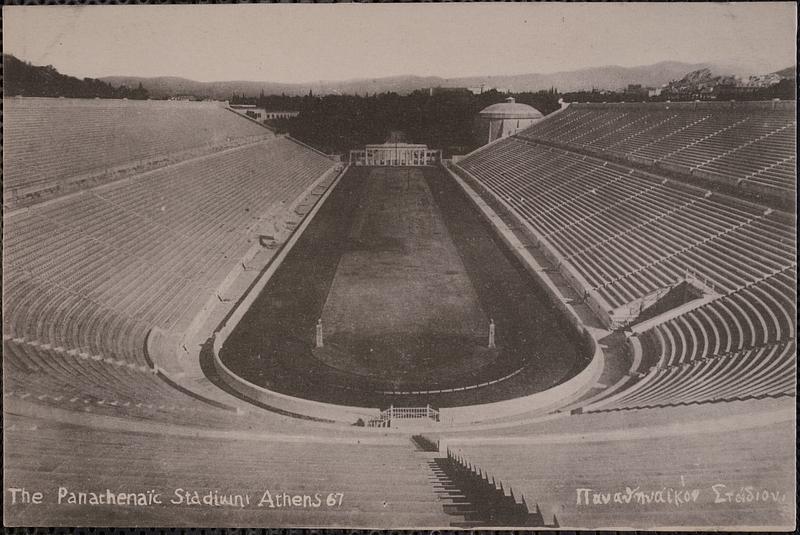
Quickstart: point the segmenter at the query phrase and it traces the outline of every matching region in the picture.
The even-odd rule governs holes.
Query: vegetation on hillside
[[[18,59],[14,55],[3,54],[3,90],[5,96],[50,97],[89,98],[115,98],[148,99],[148,92],[140,83],[138,87],[132,89],[125,86],[115,87],[100,80],[89,78],[81,79],[59,73],[52,65],[42,66],[36,66]]]

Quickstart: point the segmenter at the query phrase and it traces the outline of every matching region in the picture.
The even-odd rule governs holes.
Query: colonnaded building
[[[381,166],[416,166],[437,165],[441,160],[441,150],[430,150],[426,145],[400,142],[394,143],[388,142],[383,144],[367,144],[364,150],[351,150],[349,160],[352,165]]]

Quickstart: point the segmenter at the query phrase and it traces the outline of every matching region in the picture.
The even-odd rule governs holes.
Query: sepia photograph
[[[262,528],[769,531],[796,530],[797,225],[796,4],[792,2],[136,5],[5,5],[2,9],[2,104],[3,520],[6,527]]]

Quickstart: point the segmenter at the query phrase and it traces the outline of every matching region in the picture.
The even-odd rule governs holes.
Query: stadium
[[[795,194],[795,108],[792,102],[572,104],[514,135],[503,137],[457,160],[419,166],[357,166],[343,163],[216,103],[15,98],[5,99],[4,280],[4,396],[6,481],[22,498],[27,488],[60,497],[46,512],[29,502],[5,510],[7,524],[90,524],[100,518],[109,525],[276,525],[367,527],[415,526],[646,527],[665,522],[674,505],[644,507],[649,492],[687,493],[674,525],[790,525],[794,517],[792,477],[795,374],[795,220],[785,200]],[[303,509],[230,505],[268,491],[317,504]],[[159,507],[135,506],[137,488],[163,496]],[[709,482],[732,493],[730,501],[707,500]],[[603,506],[596,496],[626,490],[633,494]],[[206,494],[219,505],[211,511],[191,505]],[[604,468],[624,457],[624,478]],[[131,498],[106,497],[116,487]]]
[[[788,4],[608,4],[415,6],[414,16],[394,6],[162,6],[4,8],[3,105],[3,391],[4,526],[14,527],[254,528],[616,530],[790,530],[796,528],[796,68],[786,66],[796,31]]]

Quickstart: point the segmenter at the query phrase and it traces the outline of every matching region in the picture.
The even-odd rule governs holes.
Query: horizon
[[[388,79],[395,78],[440,78],[444,80],[449,80],[465,78],[485,78],[523,76],[532,74],[551,75],[576,72],[595,69],[616,68],[631,69],[651,67],[656,65],[668,63],[680,63],[689,66],[695,66],[710,63],[706,62],[689,63],[670,60],[663,60],[652,64],[647,64],[627,66],[612,63],[589,67],[580,67],[573,70],[534,73],[526,72],[520,72],[505,74],[477,74],[447,78],[436,75],[421,75],[413,73],[404,73],[388,75],[380,78]],[[305,84],[336,83],[372,80],[377,78],[363,77],[340,79],[325,79],[311,80],[304,82],[287,82],[272,80],[240,79],[212,80],[206,81],[171,75],[147,76],[116,74],[102,76],[94,79],[129,78],[146,80],[167,79],[171,78],[207,84],[222,83],[260,83],[282,85],[296,85],[301,86]],[[10,55],[39,68],[45,65],[36,64],[25,59],[5,51],[3,55]],[[770,72],[774,72],[795,66],[790,65]],[[714,65],[720,67],[735,67],[730,65]],[[64,72],[59,70],[60,74],[75,76]],[[769,73],[757,73],[753,72],[752,75]]]
[[[80,78],[130,77],[143,78],[173,77],[202,82],[267,82],[279,84],[308,84],[394,77],[471,78],[557,73],[606,67],[634,68],[666,62],[715,64],[741,73],[764,74],[795,65],[795,3],[701,4],[503,4],[413,5],[348,5],[52,6],[3,6],[4,52],[36,65],[53,65],[59,72]],[[507,55],[508,50],[536,50],[540,53]],[[498,43],[497,28],[503,28],[504,43]],[[502,54],[502,67],[496,62],[497,54]]]

